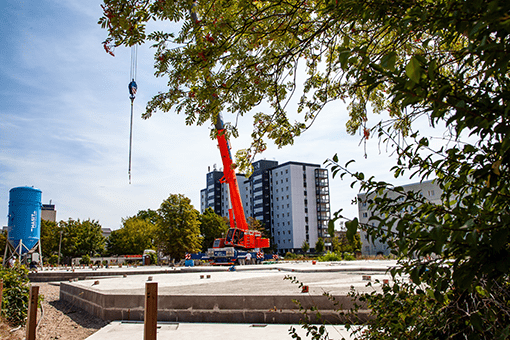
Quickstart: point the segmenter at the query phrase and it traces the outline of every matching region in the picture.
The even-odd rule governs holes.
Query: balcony
[[[316,190],[316,194],[317,196],[322,195],[328,195],[329,193],[329,188],[327,187],[323,187],[325,188],[321,188]]]

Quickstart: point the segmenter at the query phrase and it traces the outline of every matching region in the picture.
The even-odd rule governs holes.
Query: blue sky
[[[101,14],[100,1],[82,1],[50,0],[25,2],[12,0],[0,2],[0,37],[2,44],[0,58],[0,225],[7,225],[9,190],[14,187],[29,185],[43,190],[43,203],[51,202],[56,205],[58,220],[91,218],[97,220],[105,227],[116,229],[121,226],[121,219],[148,208],[155,209],[172,193],[183,193],[199,208],[199,192],[205,185],[205,176],[209,166],[222,164],[216,142],[209,138],[209,126],[186,126],[182,115],[158,113],[147,121],[140,118],[146,103],[157,92],[165,89],[165,81],[154,77],[152,51],[148,46],[140,46],[138,53],[138,93],[135,104],[132,170],[132,184],[127,180],[130,106],[127,87],[129,81],[130,49],[118,47],[115,58],[105,53],[101,43],[107,35],[97,23]],[[364,159],[360,136],[349,136],[345,133],[346,109],[342,103],[333,103],[318,118],[313,128],[300,137],[293,146],[280,149],[271,144],[262,157],[280,162],[295,161],[320,164],[338,152],[342,164],[351,159],[358,160],[353,170],[376,174],[380,180],[391,180],[391,159],[385,151],[380,151],[376,139],[368,144],[368,158]],[[330,179],[331,202],[332,212],[342,208],[347,216],[357,217],[357,207],[350,204],[358,190],[350,189],[350,180]],[[240,137],[231,141],[233,151],[249,146],[252,118],[245,115],[239,122]],[[232,121],[234,117],[225,116],[224,121]]]

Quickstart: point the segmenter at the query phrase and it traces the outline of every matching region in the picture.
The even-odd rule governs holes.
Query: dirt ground
[[[38,310],[38,320],[39,324],[37,330],[36,339],[41,340],[51,340],[55,339],[64,340],[80,340],[85,339],[107,324],[106,322],[89,314],[84,311],[65,302],[59,300],[59,291],[60,287],[58,282],[51,282],[47,283],[34,283],[39,286],[39,294],[44,296],[42,308]],[[25,339],[25,327],[15,330],[3,323],[0,323],[0,339],[21,340]]]

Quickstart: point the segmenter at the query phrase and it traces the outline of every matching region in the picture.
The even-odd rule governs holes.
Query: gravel
[[[59,300],[60,283],[56,282],[51,282],[47,283],[36,283],[39,287],[39,294],[45,296],[42,304],[43,314],[40,307],[38,311],[38,320],[39,324],[36,335],[36,339],[41,340],[51,340],[55,339],[64,340],[80,340],[85,339],[103,327],[108,323],[96,317],[95,317],[80,309],[75,307],[64,301]],[[23,340],[25,337],[25,328],[23,327],[16,331],[10,332],[6,339],[4,333],[0,333],[1,339]]]

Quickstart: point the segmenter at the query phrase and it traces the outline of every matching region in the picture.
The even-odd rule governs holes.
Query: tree
[[[55,222],[42,219],[41,222],[41,227],[40,238],[42,253],[43,257],[48,258],[53,254],[57,254],[60,240],[60,230],[59,225]]]
[[[315,251],[316,253],[320,253],[324,252],[324,249],[325,245],[324,240],[321,238],[319,238],[316,243],[315,246]]]
[[[161,250],[175,259],[183,259],[186,252],[195,253],[201,250],[202,239],[200,235],[200,228],[199,213],[191,204],[190,199],[181,194],[171,194],[167,199],[163,201],[158,211],[159,218],[156,227],[156,234]]]
[[[84,255],[93,256],[104,251],[105,239],[102,235],[102,228],[98,221],[88,219],[82,222],[78,218],[78,220],[69,219],[68,221],[59,221],[59,227],[63,230],[62,239],[62,255],[66,257],[78,257]]]
[[[228,229],[229,228],[224,218],[216,214],[212,208],[209,206],[199,218],[200,222],[200,232],[203,238],[202,243],[202,252],[206,252],[208,248],[211,248],[215,239],[224,236]]]
[[[4,249],[6,248],[7,238],[7,232],[3,230],[1,230],[0,233],[0,249]]]
[[[109,253],[117,255],[136,254],[143,254],[144,250],[149,249],[156,250],[156,243],[155,239],[156,225],[151,221],[158,221],[153,216],[149,216],[146,211],[140,211],[137,215],[122,220],[123,225],[120,229],[112,231],[112,232],[107,242],[107,248]],[[155,213],[157,218],[157,211],[151,211]]]
[[[305,254],[309,251],[310,247],[310,246],[306,240],[305,241],[304,240],[301,248]]]
[[[411,1],[366,0],[228,1],[167,2],[106,0],[100,24],[110,32],[104,46],[107,50],[116,45],[131,45],[148,40],[154,43],[156,75],[168,77],[169,91],[155,95],[148,104],[144,117],[148,119],[156,110],[184,112],[187,124],[203,124],[209,120],[213,122],[222,110],[242,115],[252,112],[260,102],[267,101],[273,109],[254,113],[253,145],[237,163],[241,166],[266,147],[266,139],[273,139],[278,146],[287,145],[309,127],[323,108],[332,101],[344,100],[349,103],[348,133],[360,132],[364,143],[375,137],[398,156],[393,172],[396,178],[409,174],[416,180],[435,179],[443,191],[441,204],[428,203],[419,193],[405,192],[402,188],[366,175],[335,155],[328,163],[334,176],[349,178],[367,195],[377,226],[359,224],[357,219],[347,221],[348,237],[353,239],[358,228],[364,228],[370,238],[389,242],[402,267],[392,271],[396,281],[394,286],[384,288],[386,294],[375,293],[364,296],[370,303],[374,316],[359,338],[506,338],[510,332],[510,261],[510,193],[509,78],[510,46],[510,3],[506,1],[415,0]],[[145,23],[152,19],[183,22],[178,33],[156,32],[145,34]],[[420,120],[442,130],[438,134],[447,141],[441,144],[419,132]],[[297,112],[288,112],[293,106],[286,104],[297,95]],[[399,281],[399,274],[411,275],[412,283]],[[391,191],[401,196],[396,202],[386,195]],[[374,114],[387,112],[389,119],[381,120]]]

